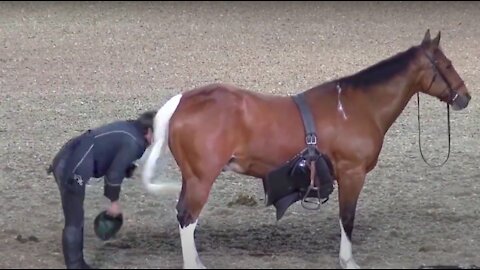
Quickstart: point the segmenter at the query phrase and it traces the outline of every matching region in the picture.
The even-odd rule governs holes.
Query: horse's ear
[[[433,41],[432,40],[432,45],[438,48],[439,46],[441,36],[441,32],[439,31],[437,35]]]
[[[428,28],[425,34],[424,38],[422,42],[422,45],[428,45],[431,41],[430,31]]]

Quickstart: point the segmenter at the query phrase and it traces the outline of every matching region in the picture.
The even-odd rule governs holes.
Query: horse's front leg
[[[354,223],[357,201],[365,180],[365,171],[359,167],[354,169],[342,170],[339,174],[338,184],[339,202],[339,209],[341,236],[340,249],[339,256],[340,264],[343,269],[356,269],[360,268],[354,260],[352,252],[352,234]]]

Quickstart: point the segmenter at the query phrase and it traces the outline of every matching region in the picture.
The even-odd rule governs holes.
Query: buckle
[[[317,138],[315,134],[310,134],[306,136],[306,144],[309,145],[316,145],[317,143]]]

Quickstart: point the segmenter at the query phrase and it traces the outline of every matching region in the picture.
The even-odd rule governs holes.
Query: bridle
[[[421,138],[420,115],[420,98],[419,91],[417,91],[418,125],[419,136],[418,138],[420,154],[425,163],[432,167],[440,167],[444,165],[448,160],[450,155],[451,145],[451,137],[450,114],[450,104],[454,102],[459,96],[458,92],[454,90],[450,83],[445,76],[437,66],[437,61],[432,58],[426,51],[423,51],[426,56],[432,64],[432,68],[434,72],[434,75],[427,91],[428,92],[432,86],[438,75],[440,76],[447,86],[442,92],[442,97],[438,98],[447,104],[447,119],[448,141],[448,153],[446,158],[442,164],[438,165],[432,165],[428,163],[423,154],[421,144]],[[460,84],[455,88],[457,89],[464,85],[463,79]],[[445,95],[443,95],[447,90],[449,92]],[[449,67],[451,64],[449,62]]]

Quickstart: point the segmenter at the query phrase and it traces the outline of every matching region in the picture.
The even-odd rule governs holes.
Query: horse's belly
[[[270,165],[263,162],[257,161],[251,159],[243,158],[232,156],[229,162],[223,167],[223,171],[225,172],[229,171],[244,175],[260,178],[264,178],[269,172],[275,168],[275,166]]]

